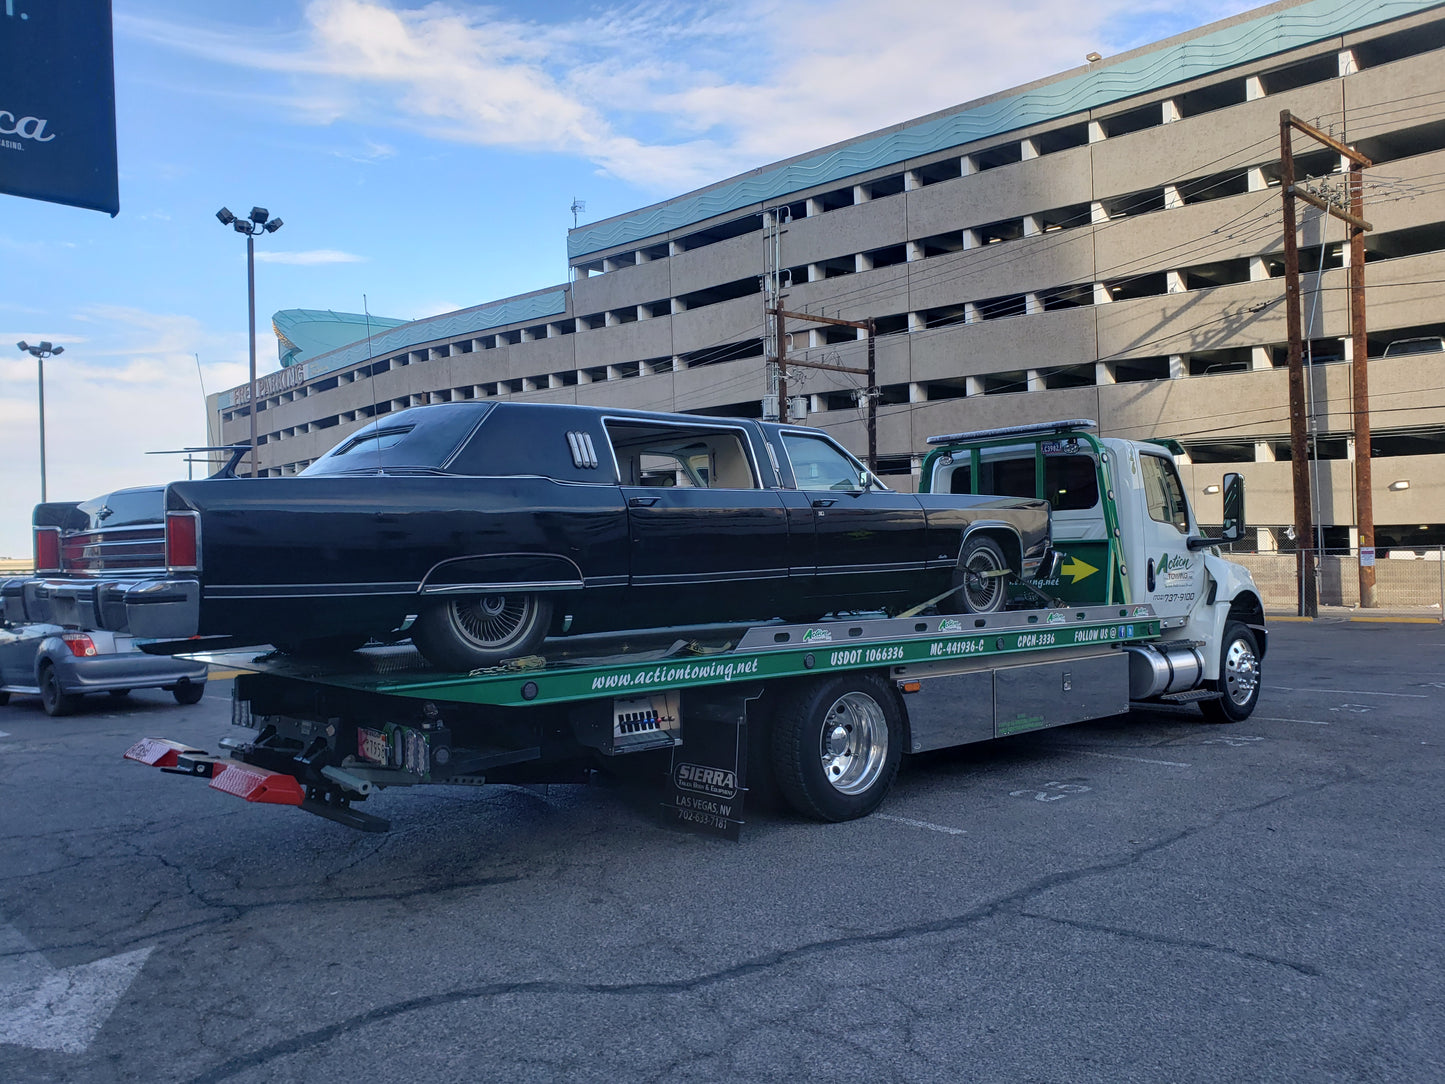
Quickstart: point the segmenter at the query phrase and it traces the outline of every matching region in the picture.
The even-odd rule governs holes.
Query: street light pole
[[[267,209],[253,206],[248,218],[238,218],[223,206],[215,215],[223,225],[229,225],[237,232],[245,235],[247,240],[248,299],[249,359],[249,404],[251,477],[258,477],[257,396],[254,266],[254,237],[262,232],[273,233],[284,224],[280,218],[271,218]]]
[[[38,391],[41,491],[41,503],[47,503],[44,389],[44,379],[43,362],[46,357],[57,356],[64,352],[63,346],[55,345],[46,340],[33,345],[22,340],[16,344],[18,348],[36,358],[38,365]]]

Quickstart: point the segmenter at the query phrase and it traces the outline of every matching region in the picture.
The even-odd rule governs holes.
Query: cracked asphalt
[[[26,698],[0,710],[0,917],[58,969],[153,946],[139,976],[83,1054],[0,1045],[0,1080],[11,1081],[889,1081],[1421,1081],[1445,1079],[1445,885],[1441,699],[1445,692],[1445,632],[1438,625],[1323,623],[1273,625],[1260,710],[1243,725],[1211,727],[1191,708],[1161,709],[910,759],[879,815],[839,826],[807,823],[775,809],[751,810],[740,845],[661,828],[651,796],[632,784],[386,791],[363,807],[393,819],[389,835],[364,835],[291,809],[254,806],[119,759],[134,738],[165,735],[211,748],[227,728],[229,682],[215,682],[200,706],[179,708],[166,693],[136,693],[122,710],[99,698],[72,719],[50,721]]]

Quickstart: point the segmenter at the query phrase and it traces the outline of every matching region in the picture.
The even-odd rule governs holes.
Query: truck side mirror
[[[1244,478],[1239,473],[1229,473],[1224,476],[1222,501],[1223,509],[1223,518],[1222,541],[1226,543],[1238,542],[1243,538],[1246,527],[1245,514],[1245,491]]]

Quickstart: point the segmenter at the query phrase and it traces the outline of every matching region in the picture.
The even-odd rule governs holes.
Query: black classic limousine
[[[286,650],[345,649],[376,636],[395,638],[409,616],[414,644],[438,667],[462,671],[531,652],[547,634],[781,617],[805,621],[839,609],[901,611],[958,586],[939,606],[959,612],[988,612],[1005,604],[1004,568],[1027,580],[1051,559],[1048,503],[1026,498],[892,492],[836,442],[814,429],[745,420],[549,404],[466,402],[419,407],[385,415],[353,433],[296,477],[265,479],[219,477],[114,493],[91,501],[41,504],[35,512],[37,575],[10,591],[33,619],[126,631],[197,650],[196,636],[216,638],[203,646],[271,644]]]

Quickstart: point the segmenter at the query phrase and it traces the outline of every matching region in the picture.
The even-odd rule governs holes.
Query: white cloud
[[[45,367],[47,490],[51,500],[82,500],[121,487],[158,483],[187,475],[182,456],[150,456],[147,452],[209,443],[195,348],[210,356],[245,357],[245,343],[212,335],[194,318],[105,305],[75,314],[77,324],[91,324],[115,345],[105,349],[79,335],[65,339],[66,353]],[[36,365],[30,358],[0,354],[0,454],[4,483],[0,488],[0,556],[27,556],[30,551],[30,512],[39,499],[40,479]],[[208,392],[239,385],[247,376],[245,361],[207,363],[201,366]],[[26,337],[23,330],[11,334],[12,339]]]
[[[326,249],[301,251],[278,251],[267,249],[256,251],[255,256],[256,262],[261,262],[288,265],[309,266],[330,264],[364,262],[365,257],[343,251]]]
[[[1171,29],[1245,10],[1239,0],[1100,0],[1088,6],[1068,0],[1023,0],[1005,5],[953,0],[893,0],[883,12],[873,0],[744,0],[721,6],[693,0],[659,0],[597,8],[571,23],[550,23],[458,0],[399,10],[383,0],[312,0],[302,26],[284,35],[261,36],[233,27],[184,27],[117,15],[124,31],[229,65],[286,74],[294,79],[293,116],[319,124],[349,116],[450,141],[582,156],[613,175],[653,191],[676,191],[1081,65],[1088,51],[1118,52]]]

